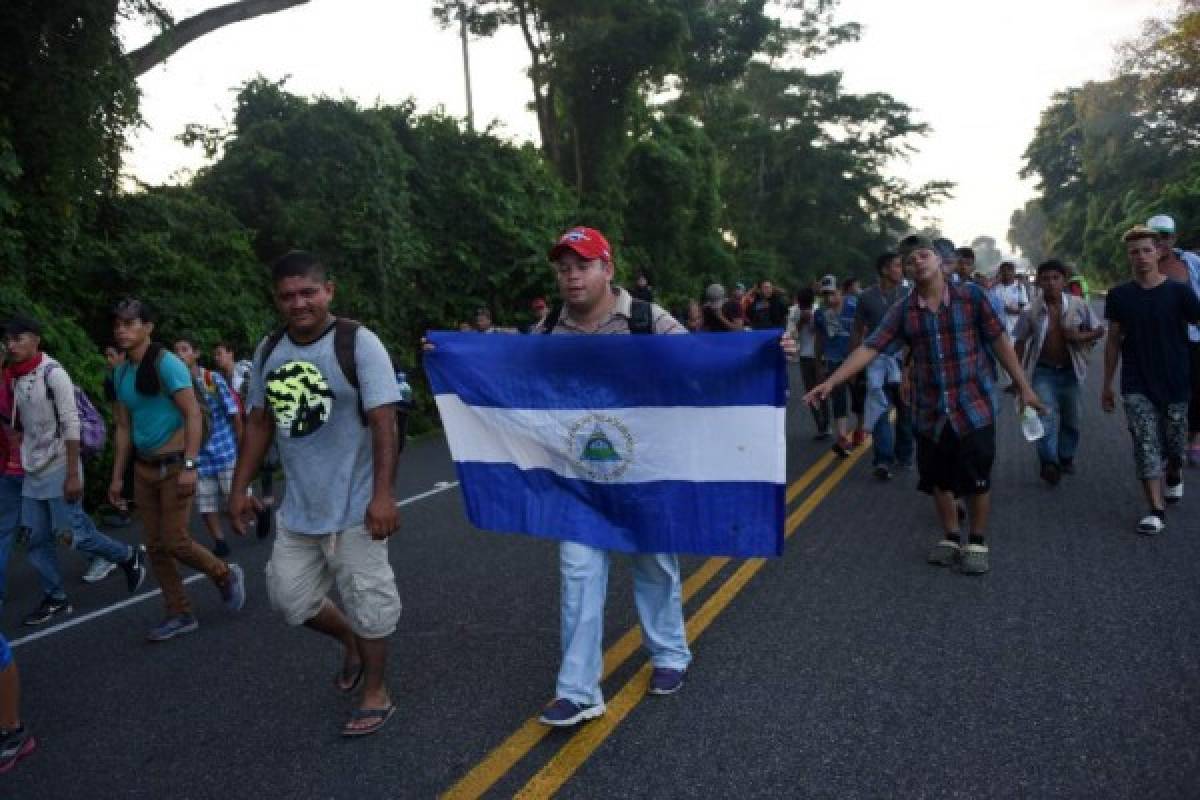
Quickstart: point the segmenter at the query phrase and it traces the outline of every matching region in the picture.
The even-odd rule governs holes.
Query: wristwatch
[[[198,469],[198,464],[197,460],[185,457],[183,461],[183,470],[191,470],[193,471]]]

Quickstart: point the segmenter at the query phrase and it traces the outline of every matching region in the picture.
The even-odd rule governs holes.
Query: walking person
[[[401,614],[401,604],[388,554],[388,539],[400,526],[393,493],[397,455],[396,406],[401,396],[390,358],[376,334],[352,320],[335,317],[330,310],[335,288],[321,262],[311,254],[293,250],[271,266],[275,304],[286,325],[260,343],[253,360],[245,436],[233,478],[230,511],[235,531],[241,535],[261,503],[246,493],[272,441],[277,445],[287,487],[276,517],[276,536],[266,574],[270,602],[289,624],[305,626],[342,644],[341,665],[332,683],[347,695],[362,686],[360,703],[340,732],[347,738],[377,733],[397,710],[386,683],[388,643]],[[344,612],[327,596],[335,584],[345,608]]]
[[[1146,226],[1160,235],[1158,246],[1159,270],[1167,277],[1188,286],[1200,297],[1200,258],[1197,254],[1176,247],[1175,219],[1163,213],[1150,218]],[[1188,460],[1194,465],[1200,465],[1200,326],[1188,325],[1189,372],[1191,380],[1188,416]]]
[[[1120,391],[1132,439],[1136,473],[1150,510],[1138,523],[1137,532],[1152,535],[1161,533],[1166,527],[1166,503],[1180,503],[1184,494],[1183,466],[1187,444],[1188,406],[1191,388],[1187,325],[1200,323],[1200,300],[1188,285],[1168,278],[1159,270],[1160,233],[1138,225],[1123,235],[1133,280],[1111,289],[1106,298],[1105,317],[1111,323],[1105,350],[1101,403],[1105,412],[1115,411],[1114,379],[1119,362],[1121,369]]]
[[[241,410],[228,384],[220,373],[201,367],[198,362],[199,349],[193,338],[185,336],[175,339],[172,350],[184,363],[192,377],[194,390],[209,424],[208,434],[197,459],[197,479],[195,505],[214,544],[213,553],[220,558],[231,553],[223,531],[222,519],[227,508],[233,472],[243,428]]]
[[[819,383],[819,370],[815,352],[815,345],[817,332],[814,309],[815,301],[815,293],[811,287],[804,287],[796,292],[794,305],[790,308],[787,326],[788,333],[796,343],[802,384],[806,392]],[[830,410],[828,400],[810,408],[814,420],[816,432],[813,438],[818,441],[830,438]]]
[[[1104,327],[1096,324],[1090,308],[1085,301],[1066,292],[1067,268],[1060,260],[1047,260],[1037,268],[1037,283],[1040,293],[1020,318],[1015,329],[1015,348],[1034,390],[1049,410],[1043,421],[1045,434],[1037,443],[1040,478],[1052,486],[1058,485],[1062,474],[1073,474],[1081,434],[1079,392],[1087,371],[1087,361],[1092,345],[1104,335]]]
[[[145,578],[145,556],[142,548],[121,543],[101,533],[82,508],[83,476],[81,444],[81,419],[71,378],[61,364],[41,350],[41,327],[37,321],[26,317],[14,317],[5,326],[5,341],[10,363],[5,372],[5,382],[10,384],[13,401],[13,425],[21,429],[20,459],[23,476],[20,521],[32,549],[51,555],[56,541],[62,541],[75,550],[120,566],[125,574],[128,591],[135,592]],[[40,607],[24,619],[25,625],[40,625],[71,608],[65,596],[46,595]],[[58,574],[57,556],[47,557],[43,568]],[[61,576],[54,576],[61,593]]]
[[[603,615],[611,552],[575,542],[560,542],[562,662],[558,674],[554,699],[538,718],[544,724],[556,727],[569,727],[604,714],[606,708],[600,683],[603,667]],[[567,231],[549,252],[563,304],[537,332],[554,335],[581,335],[629,334],[636,331],[659,334],[684,334],[686,330],[659,306],[634,300],[627,292],[612,285],[614,270],[612,250],[600,231],[579,227]],[[692,656],[686,637],[682,606],[682,586],[677,555],[670,553],[632,554],[635,599],[645,641],[653,666],[649,692],[658,696],[680,691]]]
[[[866,389],[867,397],[864,424],[871,426],[873,438],[873,474],[880,480],[890,479],[893,468],[911,469],[914,447],[909,409],[901,400],[902,365],[899,352],[895,351],[880,354],[866,369]],[[869,334],[875,330],[891,307],[907,298],[909,290],[903,283],[903,263],[898,253],[889,251],[877,257],[875,265],[879,278],[878,283],[860,294],[857,304],[851,348],[856,349]],[[889,419],[889,408],[895,409],[895,421]]]
[[[823,380],[839,368],[849,353],[851,336],[856,312],[855,298],[844,298],[834,275],[825,275],[819,285],[822,307],[814,313],[817,333],[814,350],[819,370],[818,379]],[[832,416],[837,437],[831,449],[841,457],[847,457],[855,446],[851,437],[848,419],[851,405],[851,386],[849,382],[838,384],[831,393]]]
[[[22,760],[32,754],[38,745],[29,728],[22,721],[20,713],[20,681],[17,667],[9,643],[2,633],[0,635],[0,775],[9,772]]]
[[[960,561],[963,574],[982,575],[990,569],[986,529],[990,511],[991,472],[995,450],[994,415],[989,397],[992,375],[983,343],[990,341],[1002,364],[1013,374],[1023,403],[1040,411],[1045,409],[1026,380],[1002,324],[981,289],[969,282],[951,286],[934,243],[922,236],[910,236],[901,242],[901,254],[917,285],[907,299],[892,306],[881,323],[827,380],[805,395],[805,402],[819,402],[898,341],[908,346],[912,353],[919,490],[932,496],[943,536],[926,557],[935,566],[950,566]],[[955,497],[968,497],[970,532],[964,549]]]
[[[115,409],[115,451],[108,501],[119,507],[123,490],[125,468],[130,459],[134,459],[134,495],[148,550],[150,564],[163,593],[167,617],[147,633],[148,641],[159,642],[196,631],[199,626],[175,562],[179,562],[206,575],[218,589],[225,609],[239,612],[245,603],[245,583],[241,566],[226,563],[190,538],[188,527],[191,505],[197,482],[198,458],[203,442],[203,421],[189,372],[181,359],[152,341],[156,317],[145,303],[129,297],[113,306],[113,339],[126,355],[126,362],[113,374],[117,398]]]

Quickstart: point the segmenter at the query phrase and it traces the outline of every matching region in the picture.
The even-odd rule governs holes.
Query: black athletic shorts
[[[957,497],[987,493],[990,489],[990,476],[995,454],[995,425],[968,431],[959,437],[949,424],[945,424],[938,440],[924,434],[918,434],[916,438],[919,481],[918,490],[932,495],[935,489],[952,492]]]

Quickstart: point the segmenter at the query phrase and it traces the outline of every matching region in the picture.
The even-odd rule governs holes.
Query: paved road
[[[141,638],[162,613],[158,597],[135,603],[16,647],[24,682],[24,714],[37,731],[42,749],[0,782],[1,798],[426,798],[444,793],[572,797],[1055,798],[1194,798],[1200,796],[1200,531],[1190,494],[1162,538],[1132,534],[1141,507],[1121,419],[1099,413],[1095,385],[1087,390],[1085,438],[1079,473],[1054,490],[1043,487],[1010,408],[1001,419],[991,575],[975,579],[924,565],[924,553],[936,535],[927,500],[913,490],[914,476],[879,485],[869,475],[869,458],[835,463],[811,437],[811,419],[797,407],[790,416],[789,456],[794,534],[784,558],[767,562],[685,559],[695,660],[685,691],[668,698],[642,698],[643,654],[621,657],[636,624],[627,566],[618,558],[611,580],[606,642],[610,649],[609,714],[577,735],[544,732],[528,720],[552,694],[558,654],[556,551],[551,543],[474,531],[464,520],[457,491],[443,491],[409,504],[391,552],[406,610],[392,643],[394,692],[401,712],[377,738],[346,743],[336,732],[350,705],[330,687],[338,654],[315,636],[285,627],[266,607],[262,574],[270,543],[251,540],[234,549],[249,577],[249,606],[239,617],[222,613],[215,590],[202,581],[189,586],[203,626],[197,635],[153,647]],[[455,476],[442,442],[418,442],[404,458],[399,497],[411,497]],[[36,592],[28,566],[18,554],[1,626],[12,638],[26,634],[16,622]],[[116,574],[102,585],[74,589],[75,617],[125,599]],[[74,581],[85,565],[63,554]]]

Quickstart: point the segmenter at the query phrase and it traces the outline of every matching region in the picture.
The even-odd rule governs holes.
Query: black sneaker
[[[73,609],[67,598],[57,599],[46,597],[38,608],[23,619],[23,624],[27,626],[35,626],[44,624],[57,616],[71,613]]]
[[[892,476],[890,468],[885,464],[879,464],[874,468],[873,473],[875,478],[881,481],[888,481]]]
[[[1065,475],[1072,475],[1075,473],[1075,469],[1073,459],[1068,459],[1064,458],[1060,460],[1059,465],[1061,473]]]
[[[1051,462],[1046,462],[1041,465],[1040,474],[1041,479],[1051,486],[1057,486],[1061,478],[1061,471],[1058,464]]]
[[[229,546],[225,539],[216,539],[212,552],[216,556],[222,558],[230,554],[231,551]]]
[[[830,431],[826,430],[820,430],[813,436],[813,440],[818,441],[828,440],[831,436]]]
[[[133,593],[143,584],[147,572],[146,565],[146,551],[144,546],[138,545],[133,548],[133,554],[130,559],[120,565],[125,574],[128,592]]]

